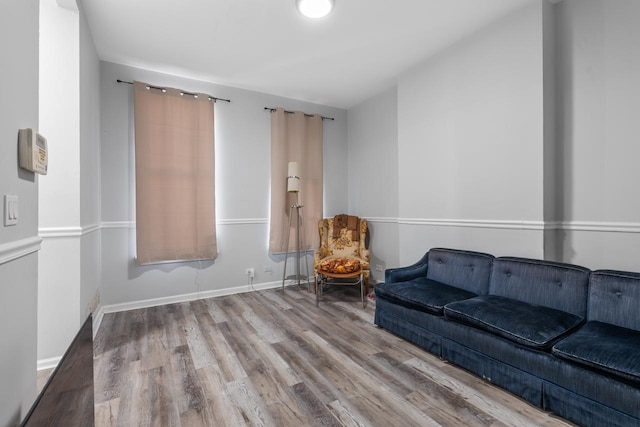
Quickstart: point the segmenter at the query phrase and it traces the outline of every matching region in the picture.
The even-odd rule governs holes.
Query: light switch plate
[[[7,226],[17,225],[18,223],[19,206],[18,205],[18,196],[14,195],[4,195],[4,225]]]

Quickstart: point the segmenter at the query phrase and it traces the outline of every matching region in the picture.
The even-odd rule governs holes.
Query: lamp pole
[[[298,171],[298,166],[297,162],[290,162],[288,166],[287,189],[288,192],[294,192],[296,195],[296,203],[290,206],[288,222],[286,242],[287,246],[283,271],[282,289],[284,292],[285,282],[286,279],[295,279],[299,288],[300,288],[302,278],[300,269],[301,255],[305,241],[303,217],[302,210],[303,206],[299,204],[300,179]],[[294,209],[296,218],[295,231],[295,242],[296,260],[295,275],[287,277],[286,272],[287,262],[289,251],[291,224],[292,217],[294,214]],[[310,290],[311,286],[309,278],[309,270],[308,261],[305,255],[307,288]],[[302,234],[300,229],[302,226]]]

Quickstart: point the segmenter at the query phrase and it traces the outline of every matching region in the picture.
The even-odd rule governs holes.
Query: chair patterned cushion
[[[326,258],[320,261],[317,268],[321,271],[338,274],[344,274],[353,273],[361,270],[361,264],[359,259],[353,258],[332,257]]]
[[[640,384],[640,331],[596,321],[590,321],[576,332],[559,342],[553,347],[552,352],[559,357],[599,370],[608,372]]]

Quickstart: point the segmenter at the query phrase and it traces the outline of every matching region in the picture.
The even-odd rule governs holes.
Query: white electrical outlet
[[[247,268],[244,273],[252,279],[256,278],[255,277],[255,269],[253,268]]]
[[[384,266],[380,264],[376,264],[375,269],[375,270],[379,272],[383,272],[384,270]]]

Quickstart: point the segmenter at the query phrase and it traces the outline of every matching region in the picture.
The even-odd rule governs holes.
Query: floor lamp
[[[303,206],[299,204],[300,180],[298,166],[297,162],[289,162],[288,167],[287,188],[287,192],[291,193],[295,193],[296,199],[295,204],[290,206],[286,240],[287,244],[287,248],[285,254],[285,259],[283,272],[282,289],[284,292],[285,280],[290,279],[296,280],[299,288],[302,280],[307,280],[307,290],[311,291],[311,284],[309,278],[309,267],[306,255],[302,255],[305,239],[303,217]],[[291,225],[294,212],[296,220],[295,229],[295,244],[296,262],[294,275],[286,276],[286,270],[289,251]],[[306,268],[306,276],[301,276],[301,257],[304,256]]]

